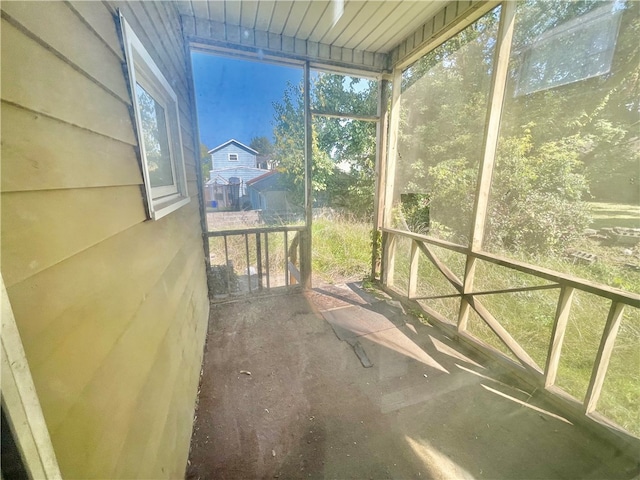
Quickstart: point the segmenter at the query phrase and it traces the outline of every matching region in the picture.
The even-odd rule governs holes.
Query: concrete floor
[[[630,479],[638,475],[638,463],[564,418],[536,395],[509,386],[476,357],[432,327],[404,314],[400,307],[345,285],[324,287],[305,293],[246,299],[212,307],[197,413],[186,475],[188,479],[318,478],[339,479],[468,479]]]

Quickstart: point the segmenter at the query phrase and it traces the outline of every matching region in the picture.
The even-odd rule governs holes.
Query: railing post
[[[255,234],[256,240],[256,256],[258,283],[258,289],[261,290],[263,289],[263,276],[262,261],[261,240],[261,236],[260,232]]]
[[[588,414],[595,410],[601,393],[615,341],[622,319],[625,305],[622,303],[612,302],[599,347],[596,357],[590,381],[585,398],[584,405],[585,413]]]
[[[409,299],[416,297],[417,285],[418,274],[419,260],[419,254],[418,243],[415,239],[411,241],[410,262],[410,269],[408,285],[408,290],[407,294]]]
[[[383,267],[383,276],[382,280],[384,285],[391,288],[394,284],[395,257],[396,247],[396,235],[391,233],[385,232],[383,239],[383,258],[384,262]]]
[[[285,286],[290,286],[289,261],[289,254],[288,235],[288,231],[285,229],[283,233],[284,239],[284,266],[285,282]]]
[[[557,374],[564,337],[569,317],[574,293],[575,289],[573,287],[563,286],[559,298],[547,358],[545,369],[545,389],[554,385]]]
[[[270,235],[266,232],[264,233],[265,237],[264,239],[265,241],[265,259],[267,288],[269,291],[270,287],[270,271],[269,252],[269,248],[268,235]]]
[[[250,294],[252,291],[251,281],[250,262],[249,245],[248,238],[248,234],[245,233],[244,236],[245,240],[246,260],[246,270],[248,282],[248,287]]]
[[[225,234],[223,238],[224,239],[225,261],[225,270],[226,276],[227,294],[231,294],[231,278],[230,271],[232,268],[232,264],[231,266],[229,261],[228,246],[228,242],[227,237]]]
[[[311,264],[312,260],[311,245],[311,231],[309,227],[300,232],[300,241],[299,245],[300,259],[300,282],[304,289],[311,289]]]

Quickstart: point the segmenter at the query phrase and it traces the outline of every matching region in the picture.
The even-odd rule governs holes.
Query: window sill
[[[154,202],[153,207],[153,211],[151,212],[151,216],[153,220],[158,220],[163,217],[190,203],[190,197],[185,197],[180,195],[176,195],[165,199],[159,199]]]

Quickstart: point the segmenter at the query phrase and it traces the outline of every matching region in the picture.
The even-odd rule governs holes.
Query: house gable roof
[[[234,139],[230,139],[222,144],[217,146],[207,152],[211,154],[231,144],[234,144],[250,153],[257,155],[260,153],[249,147]]]
[[[279,171],[273,170],[266,173],[247,182],[247,186],[250,187],[259,192],[270,191],[276,191],[283,190],[281,183],[282,175]]]

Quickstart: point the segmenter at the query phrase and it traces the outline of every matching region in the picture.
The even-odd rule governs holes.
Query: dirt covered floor
[[[638,463],[566,419],[535,395],[509,386],[475,356],[433,328],[404,313],[399,305],[372,297],[353,286],[323,287],[307,293],[245,299],[212,307],[199,399],[186,478],[191,479],[317,478],[338,479],[583,479],[630,479],[638,474]]]

